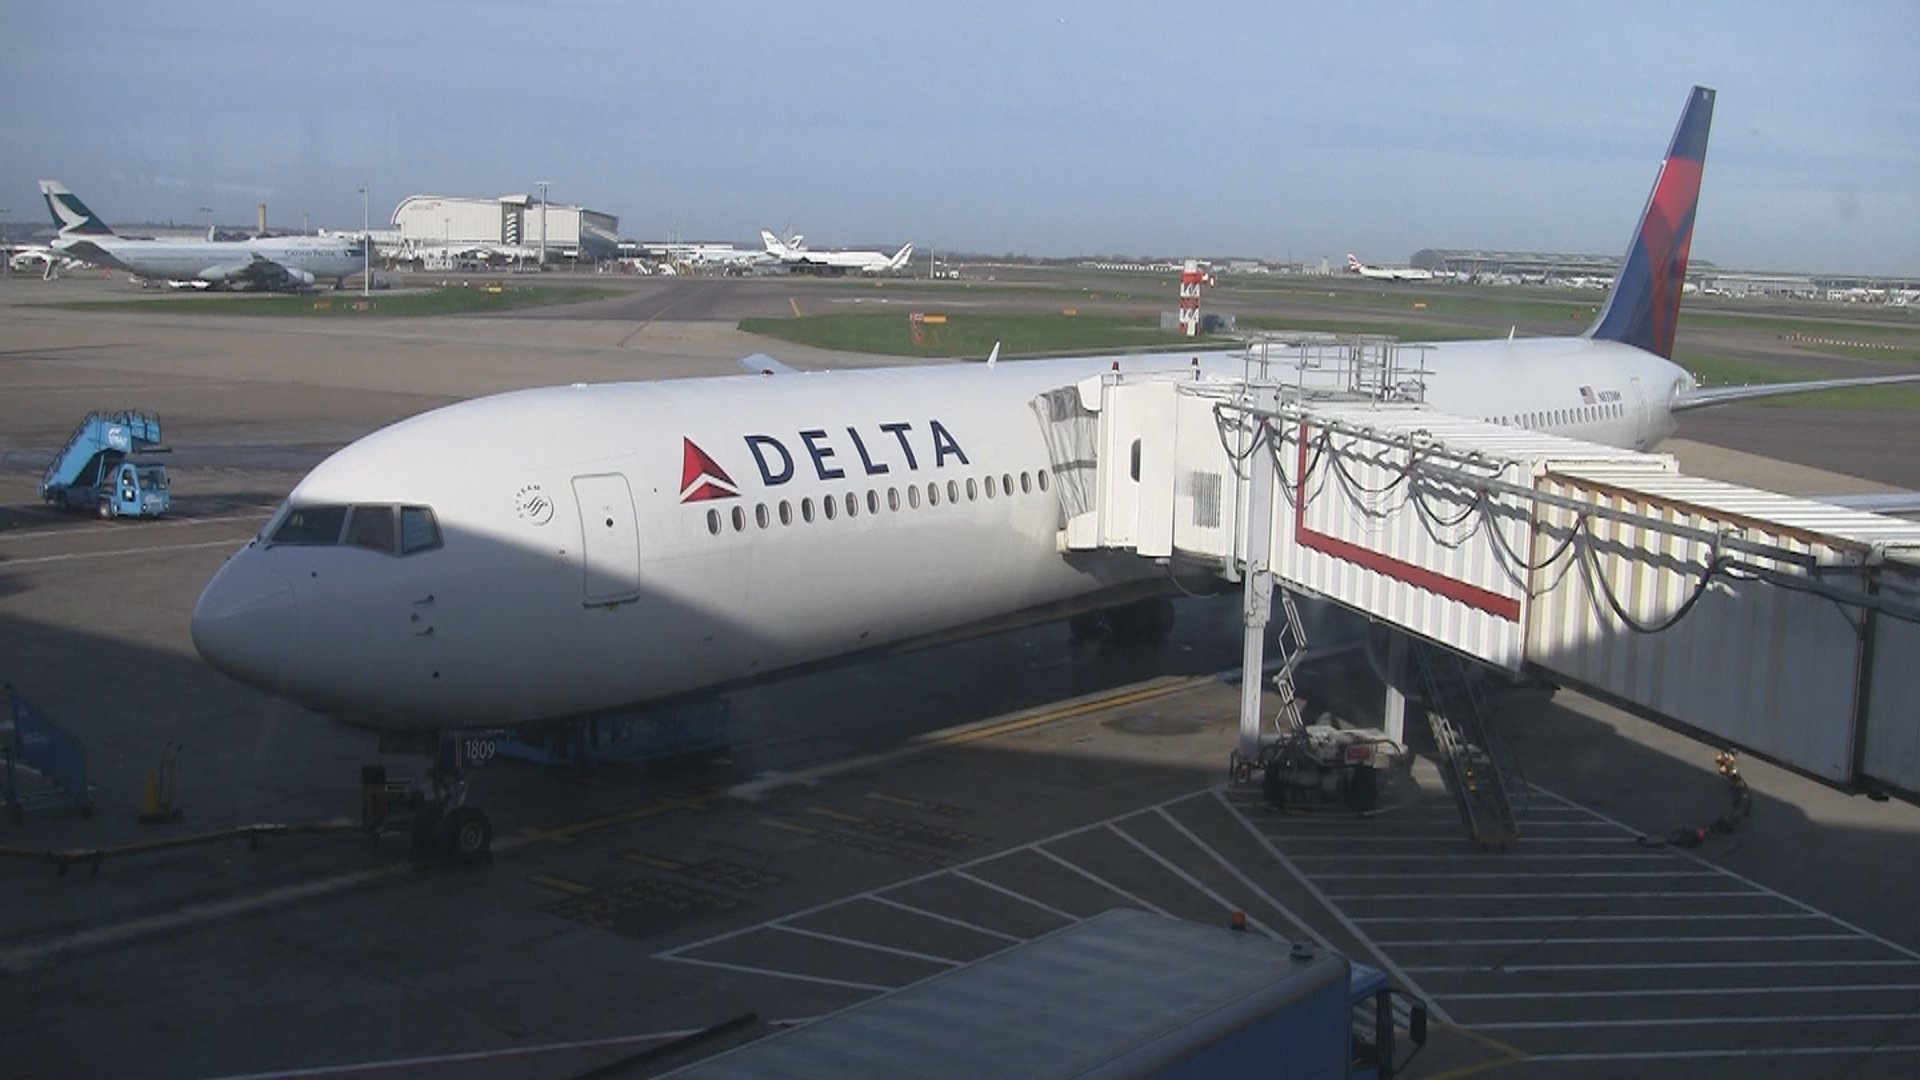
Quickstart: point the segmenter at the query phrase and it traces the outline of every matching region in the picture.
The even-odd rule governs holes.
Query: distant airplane
[[[767,253],[781,261],[790,271],[831,275],[839,275],[851,271],[867,274],[895,271],[905,267],[912,254],[913,245],[909,242],[891,257],[877,251],[817,251],[806,248],[801,237],[795,236],[784,242],[770,231],[762,229],[761,234]]]
[[[379,728],[438,732],[554,721],[708,695],[795,668],[1116,606],[1124,636],[1153,641],[1170,629],[1168,568],[1124,553],[1063,556],[1058,543],[1063,505],[1036,399],[1110,370],[1242,377],[1244,352],[1218,351],[791,373],[767,357],[746,357],[747,376],[537,388],[461,402],[394,424],[344,447],[306,475],[256,537],[231,557],[204,589],[190,620],[200,656],[235,679],[311,708]],[[1620,273],[1595,324],[1581,336],[1446,342],[1422,346],[1426,405],[1440,413],[1644,449],[1673,432],[1682,411],[1744,399],[1833,387],[1920,379],[1918,375],[1706,390],[1671,359],[1714,98],[1712,89],[1693,88]],[[492,835],[457,783],[443,776],[435,784],[461,852]]]
[[[157,282],[199,283],[196,287],[238,286],[247,288],[294,289],[313,285],[317,280],[331,278],[338,289],[348,276],[364,271],[365,248],[361,238],[323,237],[258,238],[230,241],[155,240],[120,237],[59,181],[43,180],[39,184],[58,234],[50,246],[61,255],[121,270]]]
[[[26,271],[39,270],[44,281],[56,277],[59,270],[70,269],[85,265],[81,260],[65,257],[46,245],[28,244],[10,248],[7,258],[8,268],[13,271]]]
[[[1395,281],[1429,281],[1435,277],[1431,271],[1407,267],[1373,267],[1362,263],[1354,253],[1347,253],[1347,271],[1371,279]]]

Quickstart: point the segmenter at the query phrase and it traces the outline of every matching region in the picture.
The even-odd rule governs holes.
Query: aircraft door
[[[1644,388],[1639,376],[1630,376],[1628,398],[1632,428],[1631,436],[1634,447],[1641,450],[1647,449],[1652,440]]]
[[[574,477],[573,482],[581,522],[584,575],[583,602],[588,605],[616,604],[637,599],[640,585],[640,570],[637,522],[628,481],[618,473]]]

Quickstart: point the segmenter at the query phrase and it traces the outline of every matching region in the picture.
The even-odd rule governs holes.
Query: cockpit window
[[[354,506],[343,542],[349,546],[358,546],[391,555],[395,549],[394,516],[393,508],[388,506]]]
[[[269,538],[270,544],[305,545],[332,545],[339,541],[348,508],[344,506],[310,506],[306,507],[290,507]]]
[[[408,506],[400,509],[401,554],[407,555],[440,547],[443,541],[432,511],[427,507]]]

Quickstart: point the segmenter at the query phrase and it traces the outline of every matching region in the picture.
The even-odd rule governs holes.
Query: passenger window
[[[835,497],[831,496],[823,497],[822,504],[822,510],[827,520],[832,521],[837,515],[837,501]]]
[[[762,503],[757,505],[755,509],[755,514],[756,522],[759,528],[764,529],[768,528],[770,524],[769,510],[766,504]]]
[[[1031,475],[1027,472],[1023,471],[1020,475],[1020,483],[1022,494],[1030,494],[1032,490]]]
[[[845,498],[846,514],[849,518],[857,517],[859,512],[860,502],[858,494],[853,492],[848,492]]]
[[[916,486],[909,486],[907,489],[907,499],[909,507],[913,509],[918,509],[920,505],[920,489]]]
[[[801,502],[801,516],[804,523],[812,523],[814,519],[814,508],[811,497],[805,497]]]
[[[272,535],[270,543],[296,545],[331,545],[338,542],[348,509],[344,506],[292,507]]]
[[[791,503],[786,500],[781,500],[778,505],[778,512],[780,523],[784,526],[790,526],[793,521],[793,515]]]
[[[1130,450],[1130,473],[1132,481],[1139,482],[1141,474],[1142,440],[1137,439],[1132,442]]]
[[[706,517],[708,530],[710,534],[716,536],[720,534],[722,527],[721,517],[717,509],[710,509],[707,513]]]
[[[949,504],[957,504],[959,501],[959,490],[957,481],[949,480],[947,483],[947,493]]]
[[[975,479],[970,477],[967,481],[966,487],[968,502],[977,501],[978,497],[978,487]]]
[[[867,504],[869,512],[876,515],[879,513],[879,499],[877,491],[870,489],[867,494]]]
[[[927,496],[930,506],[939,506],[941,497],[940,494],[940,488],[937,482],[929,482],[926,486]]]
[[[402,556],[442,547],[442,538],[432,511],[426,507],[408,506],[400,509],[400,539]]]
[[[1049,483],[1047,470],[1039,470],[1036,475],[1036,480],[1038,487],[1041,492],[1047,492]]]
[[[746,515],[741,507],[736,506],[732,509],[731,514],[733,528],[735,532],[739,532],[744,531],[746,524]]]
[[[394,529],[393,508],[386,506],[358,506],[353,508],[345,536],[345,545],[361,547],[391,555],[394,551]]]
[[[993,499],[996,494],[996,479],[989,474],[985,480],[985,492],[988,499]]]
[[[1014,492],[1014,482],[1011,473],[1002,475],[1002,491],[1011,498]]]
[[[890,487],[887,493],[888,504],[890,510],[896,512],[900,510],[901,506],[898,489]]]

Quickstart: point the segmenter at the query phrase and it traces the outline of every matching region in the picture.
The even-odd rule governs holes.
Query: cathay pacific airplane
[[[65,256],[118,269],[155,281],[275,289],[301,288],[329,278],[339,288],[348,276],[364,272],[366,255],[361,239],[340,237],[281,237],[228,241],[178,241],[120,237],[59,181],[42,180],[39,185],[58,233],[51,247]]]
[[[255,539],[233,555],[207,586],[192,615],[192,639],[209,664],[243,682],[321,711],[382,728],[442,731],[551,721],[695,695],[858,654],[1166,594],[1166,569],[1126,554],[1062,554],[1056,540],[1062,518],[1034,398],[1099,372],[1189,370],[1193,352],[803,373],[751,356],[748,376],[532,389],[459,403],[392,425],[341,449],[306,476]],[[1614,288],[1596,323],[1582,336],[1434,344],[1426,354],[1429,407],[1626,447],[1650,447],[1674,430],[1678,413],[1717,402],[1838,385],[1837,381],[1704,391],[1671,358],[1714,93],[1693,89]],[[1203,374],[1242,375],[1241,352],[1200,353]]]

